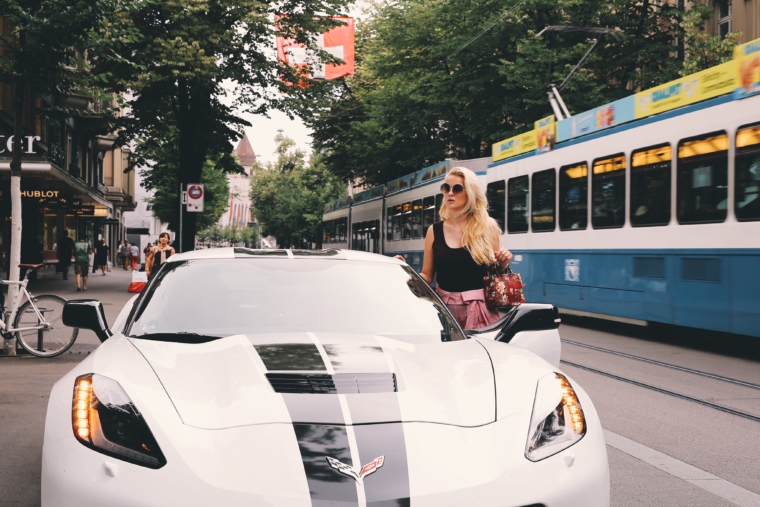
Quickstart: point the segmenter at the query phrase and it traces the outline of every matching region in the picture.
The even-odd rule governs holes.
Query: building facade
[[[22,133],[13,132],[13,87],[7,83],[0,83],[0,269],[6,273],[9,268],[11,225],[10,171],[12,139],[15,134],[23,136],[24,153],[22,161],[22,222],[21,261],[27,263],[46,263],[52,267],[56,262],[56,244],[66,231],[74,240],[87,239],[93,243],[104,237],[115,255],[116,244],[126,235],[122,213],[134,209],[134,171],[129,170],[129,149],[114,148],[115,135],[106,130],[105,116],[113,107],[111,102],[98,100],[90,96],[73,94],[54,97],[32,97],[24,106]],[[34,111],[44,105],[83,109],[90,113],[85,117],[72,117],[59,124],[50,123]],[[10,34],[10,26],[0,16],[0,30]]]

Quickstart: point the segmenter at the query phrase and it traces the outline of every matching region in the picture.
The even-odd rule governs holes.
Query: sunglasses
[[[452,191],[456,195],[460,194],[464,191],[464,187],[460,184],[456,184],[452,187],[447,183],[443,183],[440,188],[440,189],[443,194],[447,194]]]

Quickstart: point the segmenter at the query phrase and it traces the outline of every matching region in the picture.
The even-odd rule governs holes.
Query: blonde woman
[[[509,250],[500,248],[499,239],[501,232],[497,222],[488,215],[486,195],[475,174],[467,168],[455,167],[449,171],[441,187],[444,198],[440,211],[441,221],[430,226],[426,235],[423,267],[420,274],[430,285],[435,279],[437,293],[448,307],[463,329],[474,329],[488,325],[499,319],[498,311],[487,309],[484,298],[484,278],[487,273],[487,267],[495,262],[504,270],[513,257]],[[404,257],[396,256],[402,261]]]

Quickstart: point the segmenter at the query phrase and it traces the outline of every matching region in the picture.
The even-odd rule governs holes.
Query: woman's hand
[[[401,261],[406,263],[407,262],[405,258],[403,256],[399,255],[395,255],[394,258]]]
[[[513,258],[513,254],[507,249],[500,249],[494,251],[495,258],[497,262],[503,269],[507,267]]]

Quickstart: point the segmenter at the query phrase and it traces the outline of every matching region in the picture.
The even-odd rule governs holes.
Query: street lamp
[[[558,121],[571,116],[559,92],[564,89],[569,82],[573,75],[579,71],[590,57],[596,50],[601,39],[606,35],[611,35],[616,41],[621,42],[625,40],[625,35],[623,31],[618,28],[590,27],[582,27],[570,25],[553,25],[545,28],[536,35],[536,38],[547,32],[558,32],[565,33],[580,32],[596,35],[596,38],[591,39],[592,45],[566,77],[560,85],[556,86],[552,83],[547,85],[547,93],[550,104]]]

